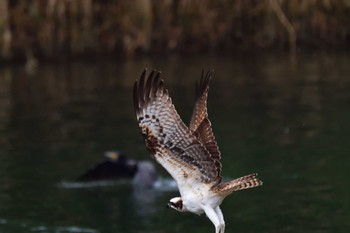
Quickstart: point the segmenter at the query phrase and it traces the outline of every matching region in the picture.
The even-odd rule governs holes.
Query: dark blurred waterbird
[[[105,160],[90,169],[79,177],[77,181],[84,182],[107,180],[132,179],[132,182],[135,187],[143,189],[151,188],[157,179],[157,174],[154,166],[152,162],[146,161],[136,161],[131,159],[127,159],[125,155],[120,151],[108,151],[104,153]]]

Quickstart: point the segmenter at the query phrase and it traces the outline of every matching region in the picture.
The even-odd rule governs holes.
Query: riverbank
[[[212,0],[200,1],[174,0],[162,1],[140,0],[100,1],[86,0],[64,1],[53,0],[43,1],[38,0],[18,1],[0,0],[0,61],[21,61],[34,62],[38,60],[79,59],[85,59],[103,57],[121,58],[130,57],[141,54],[192,54],[212,52],[219,53],[230,53],[237,50],[241,51],[275,49],[281,49],[290,50],[293,54],[298,48],[319,49],[341,49],[350,47],[350,2],[346,0],[304,1],[271,0],[257,1],[250,0],[220,1]]]

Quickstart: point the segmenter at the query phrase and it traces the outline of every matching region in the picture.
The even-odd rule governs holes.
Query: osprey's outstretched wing
[[[199,83],[196,83],[196,91],[195,104],[191,119],[189,126],[190,129],[193,133],[198,139],[205,147],[210,154],[215,163],[216,168],[220,175],[222,167],[220,160],[221,159],[221,155],[216,141],[212,130],[211,123],[208,117],[207,108],[207,100],[209,88],[209,83],[213,70],[209,70],[204,76],[203,70],[202,73],[201,78]]]
[[[140,80],[135,82],[134,89],[134,106],[139,126],[144,137],[146,146],[155,158],[172,176],[177,183],[181,193],[185,187],[189,188],[198,183],[210,183],[217,184],[220,179],[219,172],[214,160],[206,148],[183,122],[175,109],[167,90],[164,89],[163,82],[160,78],[160,72],[152,71],[146,81],[146,69],[142,74]]]

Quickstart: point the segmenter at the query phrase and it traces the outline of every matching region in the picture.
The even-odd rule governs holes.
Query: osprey
[[[199,215],[205,213],[215,226],[216,233],[224,233],[225,228],[225,224],[222,212],[219,206],[223,202],[224,198],[233,192],[262,185],[262,181],[259,180],[256,173],[251,174],[225,183],[221,183],[222,178],[220,174],[222,167],[220,160],[221,156],[213,134],[207,111],[207,98],[212,71],[208,71],[204,76],[203,70],[200,82],[196,86],[196,99],[193,113],[188,128],[183,122],[177,112],[168,93],[168,90],[164,88],[164,82],[160,77],[161,72],[152,71],[146,79],[146,70],[144,70],[139,80],[135,82],[133,91],[134,105],[139,127],[144,138],[146,146],[153,158],[165,168],[176,181],[181,197],[177,197],[173,198],[169,201],[168,206],[180,212],[191,212]]]

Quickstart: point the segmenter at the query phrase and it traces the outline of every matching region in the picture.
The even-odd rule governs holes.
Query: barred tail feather
[[[237,191],[255,187],[262,185],[264,183],[259,179],[257,177],[257,173],[253,173],[248,175],[247,175],[228,182],[218,185],[213,187],[213,191],[217,192],[221,192],[229,194],[235,191]]]

